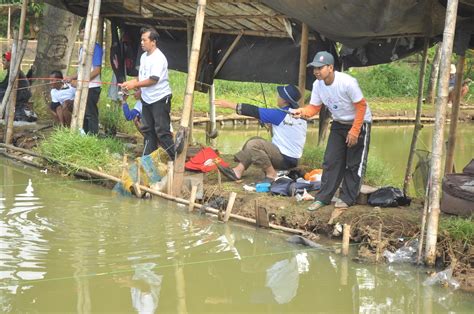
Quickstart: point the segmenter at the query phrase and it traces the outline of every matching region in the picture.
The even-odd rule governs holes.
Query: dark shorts
[[[51,110],[55,112],[56,112],[56,109],[60,106],[62,105],[58,102],[51,102],[50,105]]]

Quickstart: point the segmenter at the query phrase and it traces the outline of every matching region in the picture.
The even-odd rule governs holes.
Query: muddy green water
[[[426,277],[425,270],[405,265],[374,266],[358,264],[327,251],[311,249],[288,243],[285,235],[234,223],[225,224],[217,223],[215,218],[196,214],[188,214],[187,209],[162,200],[140,200],[115,196],[111,191],[94,184],[42,173],[37,169],[14,165],[9,161],[0,158],[0,313],[79,313],[240,312],[405,312],[409,313],[456,312],[470,312],[474,307],[474,295],[438,287],[426,287],[421,284]],[[325,247],[337,244],[322,242]]]
[[[405,173],[406,166],[413,133],[413,125],[395,124],[386,125],[376,124],[372,126],[371,137],[371,141],[369,149],[369,156],[375,157],[386,165],[388,173],[392,176],[394,180],[402,185]],[[269,135],[267,131],[255,125],[233,127],[229,125],[219,129],[219,135],[217,139],[217,146],[224,154],[232,154],[239,150],[248,138],[255,136],[260,136],[268,139]],[[462,169],[474,156],[474,123],[460,123],[458,126],[458,139],[456,143],[455,156],[455,164],[456,170],[462,171]],[[419,149],[431,151],[433,129],[433,125],[426,125],[420,133],[417,148]],[[318,127],[312,124],[308,130],[306,146],[316,146],[318,138]],[[199,142],[205,142],[205,132],[199,129],[195,136]],[[445,137],[446,141],[449,128],[448,124],[445,129],[446,133]],[[443,150],[443,165],[444,163],[444,152]],[[419,160],[415,158],[415,164]]]

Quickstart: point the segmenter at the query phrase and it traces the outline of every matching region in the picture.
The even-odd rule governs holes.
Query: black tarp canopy
[[[207,0],[204,43],[198,79],[205,83],[212,83],[214,69],[239,33],[243,36],[215,78],[240,81],[252,81],[296,84],[298,80],[301,28],[302,23],[306,23],[310,30],[308,61],[320,50],[329,50],[335,54],[336,41],[342,44],[338,60],[344,67],[365,66],[391,62],[422,50],[424,37],[429,37],[432,43],[441,40],[444,24],[446,1],[430,0],[265,0],[258,1],[244,0]],[[182,71],[187,71],[187,26],[194,21],[197,0],[102,0],[101,15],[130,31],[138,32],[140,26],[151,25],[159,30],[161,37],[159,45],[169,59],[170,68]],[[474,0],[460,0],[458,12],[458,28],[463,30],[462,36],[457,36],[455,51],[462,54],[467,47],[474,47],[472,31],[474,24]],[[64,8],[79,15],[86,16],[88,2],[81,0],[45,0],[50,4]],[[312,76],[307,77],[307,87],[311,86]]]

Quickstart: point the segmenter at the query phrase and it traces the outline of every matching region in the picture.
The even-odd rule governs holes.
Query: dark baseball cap
[[[321,67],[325,65],[334,65],[334,58],[332,54],[326,51],[319,51],[315,56],[312,62],[308,64],[307,63],[307,67]]]

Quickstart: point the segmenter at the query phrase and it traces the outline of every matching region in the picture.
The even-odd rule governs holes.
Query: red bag
[[[205,173],[213,170],[217,168],[216,162],[225,167],[229,167],[228,163],[224,162],[213,149],[209,147],[206,147],[202,149],[194,156],[187,162],[186,161],[185,166],[186,170],[195,170],[200,171]]]

